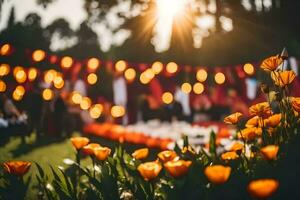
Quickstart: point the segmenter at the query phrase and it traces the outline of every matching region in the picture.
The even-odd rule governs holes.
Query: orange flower
[[[261,103],[260,103],[253,105],[250,107],[249,108],[249,112],[251,116],[256,115],[260,117],[269,116],[270,116],[272,112],[271,113],[271,108],[268,102],[263,102]]]
[[[237,153],[234,151],[230,151],[232,152],[226,152],[222,154],[221,153],[221,158],[224,160],[234,160],[238,158],[239,157]]]
[[[86,155],[93,155],[94,153],[94,149],[101,146],[100,145],[100,144],[95,143],[91,143],[87,145],[82,148],[82,152]]]
[[[262,148],[260,149],[262,150],[260,150],[262,154],[266,160],[274,160],[276,159],[279,148],[277,145],[270,145],[266,146]]]
[[[261,65],[261,68],[266,71],[273,71],[277,69],[280,64],[282,64],[283,60],[280,56],[276,55],[278,56],[272,56],[264,60]]]
[[[30,162],[22,161],[10,161],[8,162],[4,162],[3,165],[4,169],[7,173],[12,174],[19,176],[22,176],[28,172],[31,165],[31,163]]]
[[[164,164],[165,169],[172,175],[170,176],[176,177],[174,178],[180,177],[186,174],[187,173],[189,168],[192,163],[191,161],[179,160],[175,161],[174,159],[173,161],[169,161]]]
[[[253,127],[249,127],[251,128],[246,128],[242,130],[238,133],[238,138],[242,139],[246,139],[244,140],[249,141],[255,139],[256,137],[261,135],[262,134],[262,130],[261,128]]]
[[[159,159],[163,162],[164,162],[164,163],[169,161],[174,160],[175,157],[176,159],[177,155],[175,151],[168,150],[164,150],[166,151],[163,151],[159,153],[158,154]]]
[[[227,167],[222,165],[213,165],[205,168],[204,173],[208,180],[212,183],[217,184],[221,184],[225,183],[228,179],[230,175],[231,171],[231,167]]]
[[[291,100],[292,106],[295,111],[300,112],[300,97],[293,97]]]
[[[251,118],[247,121],[245,125],[247,128],[254,127],[259,127],[257,126],[261,127],[262,125],[262,121],[261,117],[255,116]]]
[[[276,127],[281,121],[281,114],[275,114],[271,116],[265,120],[264,120],[266,125],[272,127]]]
[[[73,137],[70,139],[74,147],[78,150],[80,149],[89,143],[89,139],[85,137]]]
[[[148,156],[149,152],[149,149],[147,148],[140,148],[142,149],[135,150],[132,154],[132,156],[136,159],[144,159]]]
[[[274,72],[271,76],[277,86],[283,87],[290,84],[295,79],[296,75],[294,71],[290,70],[290,71]]]
[[[95,148],[94,149],[94,154],[97,159],[102,161],[107,159],[107,158],[110,154],[111,153],[111,149],[107,147],[97,147]]]
[[[153,179],[158,176],[162,168],[161,164],[160,163],[156,161],[151,161],[153,162],[148,162],[140,164],[137,168],[141,175],[145,180],[149,180]]]
[[[183,153],[187,153],[187,152],[192,154],[196,154],[196,153],[193,148],[189,145],[187,148],[186,146],[180,151]]]
[[[278,189],[279,183],[277,180],[271,179],[259,179],[250,182],[247,188],[248,191],[252,197],[261,199],[265,199],[269,197]]]
[[[243,144],[239,142],[235,142],[230,149],[230,151],[240,151],[244,149],[244,145]]]
[[[227,124],[237,124],[238,122],[242,117],[242,113],[238,112],[234,113],[224,118],[224,122]]]

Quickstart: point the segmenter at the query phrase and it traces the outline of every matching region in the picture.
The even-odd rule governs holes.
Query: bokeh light
[[[171,74],[176,73],[178,69],[178,65],[174,62],[169,62],[166,66],[166,71]]]
[[[122,106],[112,106],[111,111],[111,116],[115,118],[121,117],[125,115],[125,108]]]
[[[61,61],[61,66],[64,68],[70,68],[71,67],[73,63],[73,59],[71,57],[67,56],[66,56],[62,58]]]
[[[147,84],[153,79],[155,75],[152,69],[149,69],[145,70],[145,71],[141,73],[140,78],[140,82],[143,84]]]
[[[157,61],[153,63],[151,69],[152,67],[152,69],[155,74],[159,74],[163,69],[163,64],[161,62]]]
[[[41,50],[36,50],[32,53],[32,57],[33,61],[38,62],[39,62],[43,60],[44,60],[44,59],[46,55],[45,51]]]
[[[92,70],[96,70],[99,66],[100,65],[100,61],[96,58],[90,58],[87,63],[87,67]]]
[[[226,79],[224,73],[220,72],[218,72],[217,74],[216,72],[214,79],[215,77],[215,82],[218,84],[223,84],[224,83]]]
[[[202,82],[206,81],[208,75],[206,70],[204,69],[199,69],[196,74],[196,79],[200,82]]]
[[[199,94],[203,93],[204,89],[204,85],[203,84],[198,82],[199,83],[195,83],[193,86],[193,90],[195,94]]]
[[[11,46],[9,44],[5,44],[1,46],[0,51],[0,55],[4,56],[9,54],[11,50]]]
[[[28,71],[28,77],[29,81],[34,81],[36,79],[37,75],[37,69],[32,67],[32,69],[31,67]]]
[[[127,65],[125,61],[123,60],[118,61],[115,65],[115,70],[118,72],[122,72],[126,69]]]
[[[15,89],[12,95],[12,97],[15,101],[19,101],[22,100],[23,96],[24,95],[19,95],[17,91]]]
[[[42,96],[44,100],[48,101],[52,99],[53,99],[54,95],[54,92],[50,89],[46,88],[48,89],[44,89],[42,93]]]
[[[254,73],[254,66],[252,64],[248,63],[247,63],[243,66],[243,70],[244,70],[246,74],[251,75],[255,74]]]
[[[103,109],[103,106],[100,104],[96,104],[94,105],[90,108],[89,113],[91,117],[91,118],[96,119],[100,117],[102,113]]]
[[[80,104],[82,100],[82,96],[79,92],[75,91],[72,93],[71,99],[74,104]]]
[[[5,76],[9,74],[10,70],[10,66],[7,64],[0,64],[0,76]]]
[[[51,70],[46,71],[44,77],[44,81],[49,84],[53,81],[54,81],[55,77],[57,76],[57,72],[53,69],[49,69]]]
[[[84,110],[88,110],[90,107],[92,102],[90,98],[86,97],[83,97],[80,104],[80,108]]]
[[[5,92],[6,90],[6,83],[4,81],[0,80],[0,92]]]
[[[136,72],[133,68],[129,68],[125,70],[127,71],[124,72],[124,77],[125,75],[126,80],[131,81],[133,81],[135,79],[136,75]]]
[[[18,83],[23,83],[25,82],[27,78],[27,74],[25,72],[24,68],[19,66],[17,66],[16,68],[15,66],[13,73],[15,78]]]
[[[88,75],[87,78],[87,82],[91,85],[96,84],[97,80],[98,80],[98,76],[94,73],[92,73]]]
[[[166,104],[169,104],[173,102],[173,97],[172,93],[168,92],[164,92],[166,93],[163,93],[162,97],[162,101]]]
[[[14,91],[18,96],[23,96],[25,93],[25,88],[21,85],[20,85],[16,87]]]
[[[59,75],[55,77],[53,81],[54,85],[55,88],[59,89],[63,88],[64,84],[64,81],[61,75]]]
[[[181,90],[185,93],[187,94],[191,92],[192,88],[191,84],[186,82],[181,85]]]

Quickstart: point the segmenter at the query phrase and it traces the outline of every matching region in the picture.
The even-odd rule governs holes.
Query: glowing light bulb
[[[183,83],[181,86],[181,90],[185,93],[187,94],[191,92],[192,88],[191,84],[186,82],[187,83]]]
[[[90,107],[92,102],[90,98],[86,97],[83,97],[81,102],[80,105],[81,109],[86,110],[88,110]]]
[[[166,104],[169,104],[173,102],[173,97],[172,93],[168,92],[164,92],[166,93],[163,93],[162,97],[162,101]]]
[[[34,81],[36,79],[37,75],[37,69],[33,68],[30,68],[28,71],[28,77],[29,81]]]
[[[96,58],[90,58],[87,63],[88,68],[92,70],[95,70],[99,67],[100,63],[98,59]]]
[[[62,58],[61,62],[61,66],[64,68],[70,68],[71,67],[73,63],[73,59],[71,57],[67,56],[66,56]]]
[[[43,60],[44,60],[44,59],[46,55],[45,51],[41,50],[35,50],[32,54],[32,58],[35,62],[39,62]]]
[[[98,79],[97,75],[94,73],[92,73],[88,75],[87,78],[87,82],[91,85],[96,84],[96,83]]]
[[[121,117],[125,115],[125,108],[122,106],[113,106],[111,109],[111,113],[112,117],[116,118]]]
[[[127,65],[125,61],[123,60],[118,61],[115,65],[115,68],[117,72],[122,72],[126,69]]]
[[[218,72],[217,74],[216,72],[215,78],[215,82],[218,84],[223,84],[224,83],[226,79],[224,73],[220,72]]]
[[[133,68],[129,68],[125,70],[127,71],[124,72],[124,77],[125,75],[126,80],[131,81],[133,81],[135,79],[136,75],[136,72]]]
[[[54,92],[50,89],[44,89],[42,93],[42,96],[44,100],[49,101],[52,99],[53,99],[54,95]]]
[[[0,76],[5,76],[9,74],[10,70],[10,66],[7,64],[0,64]]]
[[[5,44],[1,46],[0,51],[0,55],[1,55],[5,56],[9,54],[11,50],[11,46],[9,44]]]
[[[193,90],[195,94],[199,94],[203,93],[204,89],[204,85],[201,83],[195,83],[193,86]]]
[[[251,75],[255,74],[254,73],[254,66],[252,64],[248,63],[244,65],[243,68],[246,74]]]
[[[100,117],[103,110],[103,106],[100,104],[96,104],[92,106],[89,111],[90,116],[94,119],[96,119]]]
[[[0,92],[5,92],[6,91],[6,87],[7,87],[5,82],[1,80],[0,81]]]
[[[71,98],[73,103],[76,104],[80,104],[82,100],[82,97],[80,93],[75,91],[75,92],[72,93],[72,97]]]
[[[157,61],[153,63],[151,69],[152,67],[152,69],[155,74],[159,74],[163,69],[163,64],[160,62]]]
[[[206,71],[207,70],[201,69],[197,71],[196,75],[196,79],[201,82],[207,81],[206,80],[208,75]]]
[[[178,69],[178,65],[174,62],[169,62],[166,66],[166,71],[171,74],[176,73]]]

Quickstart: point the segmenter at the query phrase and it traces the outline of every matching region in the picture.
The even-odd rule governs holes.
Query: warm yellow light
[[[22,86],[20,85],[16,87],[14,91],[17,95],[22,96],[25,94],[25,88]]]
[[[80,104],[82,100],[82,95],[79,93],[75,91],[75,92],[72,93],[72,97],[71,98],[73,103],[76,104]]]
[[[7,55],[8,55],[11,49],[11,46],[9,44],[6,44],[2,45],[2,46],[0,50],[0,55],[4,55],[2,56]]]
[[[223,84],[224,83],[226,79],[224,74],[222,72],[218,72],[217,74],[216,72],[215,78],[215,82],[218,84]]]
[[[215,24],[215,17],[212,15],[204,15],[200,17],[196,20],[196,23],[200,28],[208,30],[209,29],[214,28]]]
[[[87,63],[87,65],[89,69],[94,70],[98,68],[100,63],[98,59],[96,58],[90,58]]]
[[[150,80],[144,72],[142,74],[141,72],[140,78],[140,82],[143,84],[148,84],[151,80],[151,78]]]
[[[37,69],[33,68],[30,68],[28,71],[28,77],[29,81],[34,81],[36,79],[37,75]]]
[[[87,82],[91,85],[95,84],[97,82],[98,78],[96,74],[94,73],[92,73],[88,75],[87,78]]]
[[[204,82],[207,78],[208,75],[206,71],[207,70],[201,69],[197,71],[196,75],[196,79],[201,82]]]
[[[50,89],[44,89],[42,93],[43,99],[47,101],[51,100],[54,96],[54,92]]]
[[[246,64],[245,64],[243,68],[246,74],[251,75],[255,74],[254,73],[254,66],[252,64],[248,63]]]
[[[151,80],[152,79],[154,78],[155,74],[153,70],[152,69],[148,69],[144,71],[146,78]]]
[[[92,102],[90,98],[86,97],[83,97],[81,102],[80,105],[81,109],[86,110],[90,108]]]
[[[201,83],[195,83],[193,86],[193,90],[195,94],[199,94],[203,93],[204,89],[204,85]]]
[[[24,95],[19,95],[16,91],[15,89],[12,95],[12,96],[15,101],[19,101],[22,100],[23,96]]]
[[[0,92],[5,92],[6,90],[6,83],[4,81],[0,80]]]
[[[26,81],[27,77],[27,76],[24,70],[22,69],[20,70],[18,70],[15,74],[15,78],[18,83],[24,83]]]
[[[172,74],[176,72],[177,72],[178,68],[178,65],[174,62],[169,62],[166,66],[166,70],[167,72]]]
[[[0,76],[4,76],[8,75],[10,70],[10,66],[7,64],[0,64]]]
[[[73,59],[71,57],[67,56],[66,56],[62,58],[61,62],[61,66],[64,68],[70,68],[71,67],[73,63]]]
[[[183,83],[181,86],[181,90],[185,93],[187,94],[191,92],[192,88],[191,84],[186,82],[187,83]]]
[[[35,62],[39,62],[43,60],[44,59],[46,55],[45,51],[41,50],[35,50],[32,54],[32,58]]]
[[[60,89],[64,86],[64,81],[62,77],[60,76],[56,76],[53,81],[54,85],[55,88]]]
[[[89,111],[90,116],[94,119],[99,118],[103,110],[103,106],[100,104],[96,104],[92,106]]]
[[[116,118],[121,117],[125,115],[125,108],[122,106],[112,106],[111,111],[111,113],[112,117]]]
[[[17,72],[22,71],[23,70],[24,72],[24,68],[20,66],[16,66],[13,71],[13,75],[16,76]]]
[[[125,78],[129,81],[133,81],[135,79],[136,75],[136,71],[132,68],[128,68],[124,73]]]
[[[122,72],[126,69],[127,65],[125,61],[123,60],[118,61],[115,65],[115,68],[117,72]]]
[[[50,82],[54,81],[55,77],[57,76],[57,72],[53,69],[51,69],[47,71],[46,72],[44,76],[44,81],[47,83],[52,83]]]
[[[162,97],[162,101],[166,104],[169,104],[173,102],[173,97],[172,93],[168,92],[164,92],[166,93],[163,93]]]
[[[157,61],[153,63],[151,69],[152,67],[152,69],[155,74],[159,74],[163,69],[163,64],[160,62]]]

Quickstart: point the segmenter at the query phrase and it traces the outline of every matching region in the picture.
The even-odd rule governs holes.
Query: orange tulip
[[[165,169],[170,173],[170,175],[176,178],[180,177],[186,174],[187,173],[189,168],[192,163],[191,161],[179,160],[175,161],[174,159],[173,161],[169,161],[164,164]]]
[[[238,158],[239,157],[237,153],[234,151],[230,151],[232,152],[226,152],[220,155],[222,156],[220,157],[224,160],[228,160],[226,161],[230,160],[234,160]]]
[[[70,139],[74,147],[78,150],[80,149],[89,143],[89,139],[85,137],[73,137]]]
[[[242,117],[242,113],[238,112],[234,113],[224,118],[224,122],[227,124],[237,124],[238,122]]]
[[[276,192],[279,186],[279,182],[277,180],[271,179],[258,179],[260,180],[255,180],[250,182],[248,185],[247,189],[251,196],[255,198],[261,199],[265,199],[269,197],[275,192]]]
[[[166,151],[163,151],[159,153],[158,154],[159,159],[163,162],[165,163],[166,162],[173,160],[177,157],[177,155],[175,151],[168,150],[164,150]]]
[[[103,161],[107,159],[111,152],[111,149],[107,147],[97,147],[95,148],[94,149],[94,154],[97,159]]]
[[[283,87],[288,85],[295,79],[296,75],[294,71],[290,70],[290,71],[274,72],[274,74],[271,74],[271,76],[277,86]]]
[[[235,142],[230,149],[230,151],[240,151],[244,149],[244,145],[243,144],[239,142]]]
[[[22,161],[10,161],[8,162],[4,162],[3,165],[4,169],[7,173],[12,174],[19,176],[22,176],[28,172],[31,165],[31,163],[30,162]]]
[[[231,167],[227,167],[222,165],[213,165],[205,168],[204,173],[207,178],[211,183],[216,184],[222,184],[226,182],[229,178],[231,171]]]
[[[255,139],[256,137],[261,135],[262,134],[262,130],[261,128],[253,127],[249,127],[251,128],[246,128],[242,130],[238,133],[238,138],[243,139],[247,141],[249,141]]]
[[[266,71],[273,71],[277,69],[280,64],[282,64],[283,60],[280,56],[276,55],[278,56],[272,56],[264,60],[261,65],[261,68]]]
[[[253,105],[250,107],[249,108],[249,112],[251,116],[256,115],[260,117],[270,116],[272,113],[271,108],[268,102],[263,102],[261,103],[260,103]]]
[[[295,111],[300,112],[300,97],[293,97],[291,100],[292,106]]]
[[[140,148],[142,149],[135,150],[132,154],[132,156],[136,159],[144,159],[148,156],[149,152],[149,149],[147,148]]]
[[[270,127],[276,127],[281,121],[281,114],[275,114],[271,116],[265,120],[264,120],[266,125]]]
[[[82,148],[82,152],[86,155],[93,155],[94,153],[94,149],[101,146],[100,145],[100,144],[95,143],[91,143],[87,145]]]
[[[160,172],[162,168],[161,164],[160,163],[156,161],[151,161],[153,162],[148,162],[140,164],[137,168],[141,175],[145,180],[150,180],[156,178]]]
[[[248,128],[253,127],[259,127],[257,126],[261,127],[262,123],[261,121],[262,121],[261,117],[255,116],[251,118],[246,122],[245,126]]]
[[[277,145],[270,145],[266,146],[262,148],[260,149],[262,150],[260,150],[262,154],[266,160],[274,160],[276,159],[279,148]]]

